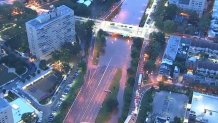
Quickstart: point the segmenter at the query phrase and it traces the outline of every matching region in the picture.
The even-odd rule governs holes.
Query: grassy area
[[[141,105],[138,116],[136,123],[143,123],[148,115],[148,112],[151,112],[152,108],[153,97],[155,93],[155,91],[152,87],[151,89],[147,91],[144,95],[142,100]]]
[[[146,13],[144,13],[142,18],[139,24],[139,27],[143,27],[145,23],[148,16]]]
[[[108,94],[104,102],[103,103],[101,110],[99,112],[95,122],[98,123],[105,123],[110,119],[111,113],[115,110],[116,110],[118,103],[117,99],[117,95],[119,90],[119,84],[122,74],[122,70],[120,69],[118,69],[115,76],[114,77],[109,89],[110,91],[111,89],[112,93],[108,93]]]
[[[131,56],[132,60],[131,61],[131,65],[129,69],[131,70],[131,72],[127,71],[128,73],[128,80],[126,84],[126,86],[124,92],[124,96],[123,101],[124,99],[124,105],[122,110],[122,114],[120,118],[119,117],[119,122],[122,123],[124,122],[127,117],[131,103],[132,97],[134,91],[135,77],[138,64],[138,62],[139,58],[142,45],[143,39],[137,38],[135,38],[134,40],[133,38],[133,42],[131,50]]]
[[[13,73],[8,73],[8,70],[5,66],[1,65],[0,66],[0,79],[1,77],[0,81],[0,85],[2,85],[15,78],[16,78],[16,75]]]
[[[149,0],[148,7],[146,8],[151,8],[154,1],[155,0]]]
[[[95,42],[94,49],[93,53],[94,51],[93,58],[93,64],[98,64],[99,59],[100,55],[104,52],[106,45],[106,37],[107,33],[102,30],[99,30],[96,37],[95,38]]]
[[[133,86],[127,86],[124,91],[124,105],[122,110],[122,114],[119,120],[119,123],[123,123],[127,117],[129,110],[131,102],[133,90]]]
[[[67,113],[70,108],[70,107],[74,101],[80,89],[84,82],[84,78],[85,72],[81,72],[78,76],[76,80],[73,83],[73,85],[68,96],[67,95],[67,99],[62,103],[60,110],[55,118],[53,122],[56,123],[62,123]]]

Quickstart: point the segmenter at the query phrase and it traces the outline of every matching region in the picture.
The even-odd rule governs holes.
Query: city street
[[[87,122],[94,122],[99,110],[100,110],[101,106],[101,104],[103,101],[106,95],[106,92],[103,91],[110,87],[110,81],[111,81],[113,76],[115,73],[116,69],[109,67],[109,63],[108,66],[105,66],[97,68],[91,76],[88,80],[82,87],[82,88],[74,102],[69,113],[64,121],[64,123],[68,123]]]

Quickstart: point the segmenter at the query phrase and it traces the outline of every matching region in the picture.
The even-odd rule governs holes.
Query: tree
[[[52,52],[52,58],[57,61],[60,60],[62,62],[69,62],[75,58],[75,56],[76,56],[80,53],[81,49],[80,44],[79,46],[79,42],[76,41],[76,43],[75,41],[73,45],[71,42],[66,42],[62,45],[60,50],[55,50],[57,51]]]
[[[133,68],[129,68],[128,67],[127,72],[129,75],[134,75],[136,71],[133,70]]]
[[[85,72],[87,68],[86,63],[83,59],[79,64],[78,67],[84,72]]]
[[[168,5],[165,9],[165,15],[166,19],[173,20],[176,15],[178,11],[178,7],[176,6],[177,5],[172,4]]]
[[[37,74],[40,74],[42,72],[39,70],[37,70]]]
[[[70,69],[70,67],[68,63],[63,63],[62,66],[63,64],[63,69],[64,73],[68,73]]]
[[[209,28],[210,22],[210,16],[208,14],[204,14],[200,19],[198,23],[199,30],[202,32],[204,32]]]
[[[76,23],[76,27],[77,37],[80,42],[81,40],[81,45],[84,46],[84,49],[86,53],[87,53],[90,46],[90,43],[92,39],[92,31],[94,26],[94,22],[90,20],[84,23]]]
[[[176,27],[176,25],[174,21],[170,20],[166,20],[165,22],[164,20],[164,32],[169,33],[173,33],[175,31]]]
[[[16,66],[15,68],[15,72],[20,75],[25,72],[26,68],[23,66]]]
[[[165,37],[164,33],[160,32],[153,32],[149,35],[149,40],[150,38],[151,42],[156,42],[160,43],[161,46],[164,46],[166,42],[165,41]]]
[[[21,120],[26,123],[35,123],[36,121],[36,117],[34,117],[34,115],[32,113],[28,112],[29,113],[25,113],[21,116]]]
[[[146,71],[150,71],[149,72],[153,70],[155,67],[155,61],[153,60],[148,60],[144,66],[144,70]]]
[[[139,48],[132,47],[131,53],[131,57],[134,58],[138,58],[140,54],[140,52]]]
[[[94,56],[95,58],[94,59],[98,58],[100,55],[100,54],[104,52],[104,49],[106,45],[106,40],[105,35],[106,33],[102,30],[100,29],[97,34],[95,42],[95,49]]]
[[[42,70],[47,70],[48,68],[46,61],[47,60],[41,60],[39,64],[39,68]]]
[[[186,34],[192,34],[193,35],[194,34],[196,29],[195,28],[193,25],[188,25],[185,31]]]
[[[181,118],[177,117],[174,117],[174,123],[182,123],[182,122]]]
[[[133,41],[133,45],[131,46],[139,49],[141,46],[142,48],[143,40],[140,38],[134,38]]]
[[[83,4],[76,4],[75,9],[74,7],[75,15],[86,17],[90,16],[91,12],[90,8]]]
[[[1,22],[5,25],[7,25],[11,27],[6,30],[1,32],[2,37],[6,40],[6,44],[12,48],[12,49],[16,49],[20,51],[27,51],[28,49],[28,45],[26,33],[25,22],[26,22],[31,19],[36,17],[37,15],[37,13],[31,9],[26,7],[25,6],[23,3],[19,2],[14,2],[14,4],[10,5],[1,5],[0,10]],[[11,12],[15,9],[16,9],[22,13],[23,14],[16,14],[16,15]],[[13,25],[14,24],[16,25]]]
[[[164,29],[164,25],[163,21],[164,23],[163,18],[161,15],[160,17],[156,17],[155,21],[155,25],[158,29],[163,30]]]
[[[127,81],[127,82],[130,86],[134,86],[135,80],[135,78],[133,77],[129,77]]]
[[[198,14],[194,11],[188,11],[189,15],[189,20],[188,18],[189,23],[194,24],[192,25],[197,25],[197,23],[199,19],[199,18]]]

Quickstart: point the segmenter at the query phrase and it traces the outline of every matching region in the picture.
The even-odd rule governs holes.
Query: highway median
[[[71,106],[75,99],[78,93],[84,82],[84,78],[85,72],[83,71],[81,72],[80,72],[77,78],[75,78],[77,79],[73,81],[73,84],[70,90],[69,94],[66,99],[62,104],[60,110],[57,115],[53,121],[55,123],[61,123],[63,122],[65,117],[67,116],[67,112],[69,111]]]
[[[108,94],[105,100],[102,105],[102,107],[99,112],[95,122],[98,123],[106,123],[110,118],[112,113],[117,110],[118,103],[117,99],[117,95],[119,90],[120,82],[119,84],[122,74],[122,70],[120,69],[119,68],[116,72],[116,73],[113,79],[109,89],[108,92]]]

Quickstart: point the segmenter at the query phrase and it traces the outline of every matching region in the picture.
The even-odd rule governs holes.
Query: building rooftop
[[[214,43],[202,40],[199,40],[195,41],[197,40],[192,40],[191,45],[191,46],[195,47],[206,48],[214,50],[218,50],[218,44],[216,43]]]
[[[70,13],[74,13],[73,10],[68,7],[64,5],[60,6],[56,8],[55,8],[52,10],[45,13],[43,13],[36,18],[31,20],[25,23],[31,25],[34,27],[39,28],[43,26],[45,24],[51,23],[59,17],[63,16],[64,15],[68,15]]]
[[[169,116],[169,121],[173,121],[174,117],[178,117],[183,118],[185,115],[185,106],[188,102],[188,97],[186,95],[177,93],[174,93],[166,91],[159,91],[161,92],[156,92],[154,98],[152,105],[153,106],[153,110],[152,114],[155,116],[164,118],[168,118]]]
[[[194,111],[196,116],[196,120],[201,121],[207,121],[209,123],[216,123],[218,120],[218,107],[217,109],[218,103],[218,97],[216,96],[209,95],[203,94],[197,92],[193,92],[192,103],[191,107],[191,111]]]
[[[212,18],[217,18],[218,20],[218,0],[215,0],[214,3],[212,15]]]
[[[180,36],[176,36],[172,35],[168,40],[168,41],[165,51],[164,55],[164,59],[166,59],[174,61],[176,57],[180,43],[181,37]]]
[[[10,103],[11,107],[12,105],[12,110],[14,121],[16,123],[20,121],[23,114],[25,113],[32,112],[30,113],[34,112],[37,112],[37,110],[32,106],[24,100],[20,98],[19,98],[15,100]]]
[[[205,69],[217,71],[218,69],[218,64],[212,62],[206,61],[199,61],[198,64],[198,66],[196,67],[200,68],[204,68]]]
[[[8,103],[5,99],[1,98],[0,99],[0,111],[3,107],[4,108],[8,106],[10,105]]]
[[[184,4],[189,5],[190,0],[179,0],[179,4]]]

